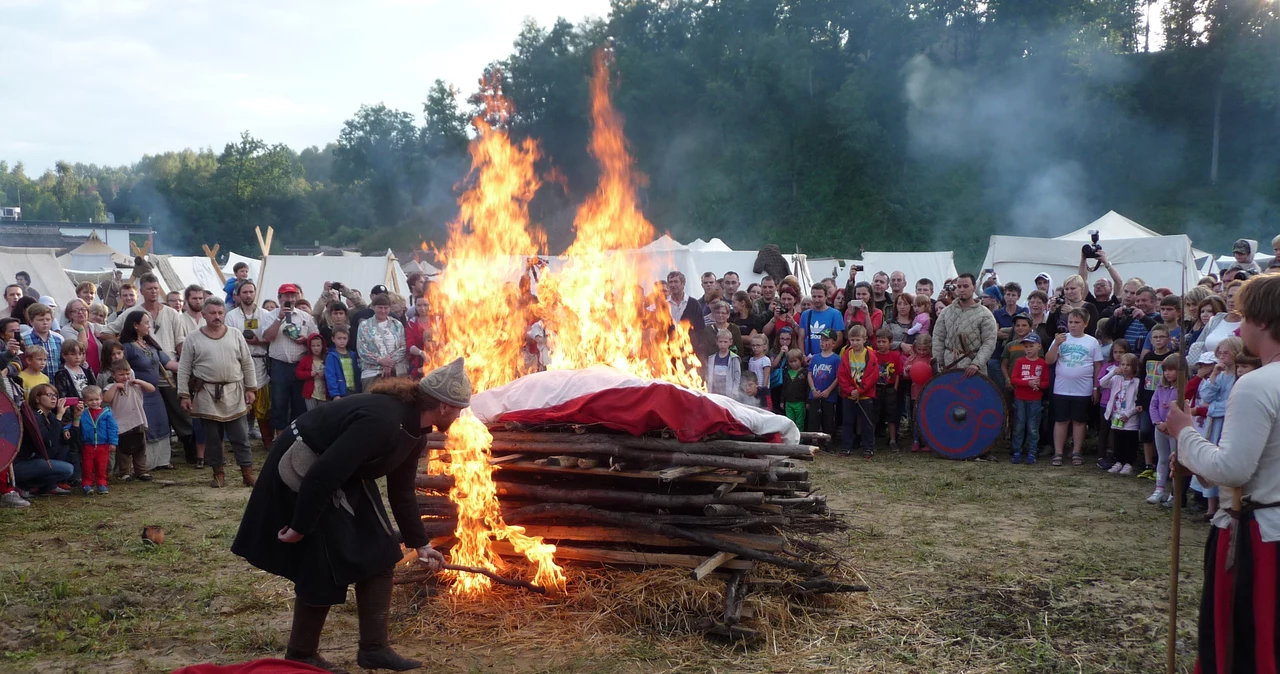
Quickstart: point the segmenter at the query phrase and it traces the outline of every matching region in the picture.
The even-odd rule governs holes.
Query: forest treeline
[[[977,262],[991,233],[1058,235],[1113,209],[1164,233],[1187,232],[1203,248],[1223,252],[1238,235],[1268,240],[1280,230],[1280,5],[1270,0],[1171,0],[1147,23],[1148,0],[733,0],[615,0],[606,19],[541,26],[527,21],[508,56],[490,65],[517,110],[507,126],[515,138],[536,138],[543,152],[542,168],[562,178],[546,182],[530,209],[556,252],[572,240],[573,210],[594,187],[596,165],[586,152],[589,129],[588,82],[593,52],[604,46],[612,51],[615,97],[638,168],[649,177],[640,197],[648,218],[681,240],[719,236],[738,249],[772,242],[814,254],[854,254],[860,248],[884,250],[955,249],[963,265]],[[64,162],[40,176],[28,176],[21,164],[0,163],[0,206],[22,203],[25,220],[85,221],[113,214],[118,222],[151,222],[165,251],[193,254],[204,242],[253,251],[253,226],[273,226],[281,244],[408,248],[423,240],[442,243],[468,169],[467,143],[478,100],[439,80],[427,88],[421,111],[362,105],[330,144],[297,150],[245,133],[222,149],[174,150],[116,168]]]

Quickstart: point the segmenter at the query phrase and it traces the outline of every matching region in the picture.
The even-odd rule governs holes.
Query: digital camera
[[[1092,242],[1082,246],[1082,256],[1087,259],[1097,259],[1098,253],[1102,248],[1099,242],[1099,232],[1096,230],[1089,230],[1089,234]]]

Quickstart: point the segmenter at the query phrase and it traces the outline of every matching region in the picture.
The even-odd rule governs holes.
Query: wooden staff
[[[1177,461],[1171,457],[1169,479],[1172,483],[1172,506],[1171,557],[1168,614],[1169,627],[1166,642],[1166,669],[1168,674],[1176,674],[1177,617],[1180,557],[1180,542],[1182,507],[1181,479],[1178,473]],[[1189,367],[1187,360],[1188,345],[1185,316],[1183,318],[1179,339],[1179,350],[1181,362],[1177,384],[1177,408],[1186,411],[1186,399],[1185,392]],[[1184,262],[1182,278],[1182,290],[1185,297],[1186,271]],[[1174,443],[1174,452],[1178,449]]]
[[[460,572],[473,573],[483,575],[503,585],[523,588],[536,593],[547,594],[546,588],[529,582],[516,579],[507,578],[483,568],[443,563],[440,569]],[[415,574],[406,577],[403,581],[395,584],[402,584],[410,582],[420,582],[431,574]],[[406,564],[417,558],[416,549],[408,549],[402,557],[401,563]]]
[[[264,278],[274,234],[274,227],[268,226],[267,233],[265,240],[259,227],[255,227],[255,234],[261,250],[261,256],[260,269],[256,285],[260,293]]]

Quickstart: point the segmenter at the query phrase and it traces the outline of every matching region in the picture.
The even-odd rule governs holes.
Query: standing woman
[[[1243,317],[1237,309],[1236,300],[1238,292],[1243,285],[1243,281],[1233,281],[1227,285],[1224,294],[1226,310],[1217,314],[1207,323],[1197,339],[1190,346],[1187,354],[1188,362],[1196,362],[1203,352],[1215,353],[1218,344],[1224,339],[1238,334],[1243,323]]]
[[[1061,297],[1065,300],[1051,315],[1052,322],[1056,323],[1056,331],[1061,332],[1067,332],[1068,315],[1076,309],[1084,310],[1089,316],[1084,333],[1092,336],[1096,334],[1097,323],[1099,319],[1097,308],[1092,304],[1087,302],[1087,289],[1084,279],[1078,275],[1071,275],[1064,280]]]
[[[444,558],[431,547],[417,507],[414,482],[428,431],[446,432],[471,399],[471,385],[460,358],[415,382],[402,378],[378,381],[369,393],[350,396],[303,414],[276,440],[248,502],[232,551],[256,567],[294,582],[296,599],[286,659],[336,671],[318,652],[321,633],[331,605],[345,603],[348,585],[355,584],[359,633],[358,665],[402,671],[419,667],[421,663],[400,656],[389,647],[388,631],[393,567],[401,560],[400,540],[431,568],[438,569]],[[401,532],[393,531],[375,480],[386,476],[387,500]]]
[[[1276,671],[1274,664],[1280,660],[1280,643],[1274,631],[1280,609],[1276,588],[1280,573],[1280,431],[1280,274],[1261,275],[1243,284],[1232,308],[1243,318],[1238,327],[1246,348],[1260,357],[1263,367],[1240,378],[1232,390],[1219,443],[1214,445],[1194,430],[1191,417],[1178,407],[1171,408],[1166,424],[1170,434],[1177,439],[1176,459],[1194,474],[1221,486],[1241,489],[1241,511],[1219,508],[1206,544],[1204,580],[1199,618],[1198,671]]]
[[[407,346],[404,325],[398,320],[391,317],[391,301],[386,293],[375,295],[370,303],[375,315],[361,322],[358,329],[356,349],[361,361],[363,387],[368,387],[378,378],[403,377],[408,372],[407,355]]]
[[[733,310],[731,320],[739,329],[740,334],[745,338],[758,333],[762,332],[764,322],[751,311],[752,301],[746,291],[738,291],[733,295],[732,303]]]
[[[150,384],[156,389],[143,395],[143,406],[147,422],[146,441],[147,471],[170,465],[172,450],[169,437],[170,429],[165,402],[158,388],[162,386],[170,386],[170,372],[177,372],[179,362],[170,360],[151,335],[152,325],[150,313],[146,311],[136,311],[126,315],[119,339],[124,347],[125,356],[134,373],[135,378]],[[151,478],[150,473],[143,473],[137,478],[148,482]]]
[[[892,316],[883,323],[891,332],[891,350],[902,350],[906,356],[910,354],[915,335],[907,334],[913,324],[915,316],[915,296],[904,291],[894,296]]]
[[[89,304],[79,298],[69,301],[64,311],[65,322],[62,324],[61,333],[65,341],[79,341],[86,349],[88,366],[95,372],[103,372],[100,357],[101,346],[97,336],[103,327],[89,321]]]

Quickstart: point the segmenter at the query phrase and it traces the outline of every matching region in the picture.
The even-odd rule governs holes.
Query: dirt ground
[[[1144,503],[1152,482],[1105,474],[1097,469],[946,461],[930,456],[880,453],[873,461],[820,455],[812,478],[852,525],[838,542],[871,591],[815,609],[801,610],[774,628],[765,643],[746,649],[705,640],[686,631],[695,606],[716,605],[722,582],[683,583],[677,596],[661,588],[674,571],[569,570],[570,590],[562,597],[542,598],[503,589],[480,605],[397,590],[393,643],[401,653],[426,660],[435,672],[1163,672],[1171,517],[1167,511]],[[225,490],[207,488],[208,472],[184,467],[155,475],[171,484],[119,484],[107,496],[41,498],[25,511],[1,510],[0,671],[158,672],[197,662],[228,663],[282,654],[287,637],[291,602],[289,583],[256,571],[228,551],[249,492],[229,479]],[[1179,671],[1192,671],[1201,553],[1208,526],[1187,514],[1182,536],[1179,637]],[[325,656],[355,671],[355,606],[350,602],[332,612],[324,641]],[[167,535],[163,546],[144,546],[139,535],[144,524],[162,525]]]

